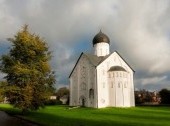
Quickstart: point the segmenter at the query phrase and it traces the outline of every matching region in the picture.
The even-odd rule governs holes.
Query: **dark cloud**
[[[9,0],[0,0],[0,21],[1,25],[0,34],[0,53],[6,53],[6,50],[9,45],[5,38],[11,37],[25,24],[29,24],[30,30],[43,37],[47,41],[54,56],[51,62],[53,70],[56,70],[57,82],[59,86],[68,84],[68,76],[81,52],[84,51],[92,52],[92,40],[95,35],[100,29],[110,37],[111,43],[111,51],[117,50],[136,71],[135,78],[135,82],[136,88],[141,88],[158,89],[169,86],[169,73],[170,69],[169,65],[170,59],[170,36],[169,38],[170,30],[170,1],[166,0],[148,0],[150,1],[142,0],[110,0],[104,1],[92,0],[81,1],[75,0],[69,1],[49,0],[51,1],[44,0],[34,1],[36,0],[23,1],[17,0],[13,1]]]

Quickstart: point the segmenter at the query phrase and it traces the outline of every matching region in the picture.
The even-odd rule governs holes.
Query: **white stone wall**
[[[103,43],[105,42],[101,43],[98,43],[94,45],[94,54],[98,56],[105,56],[109,54],[110,52],[109,44],[107,43]]]
[[[73,72],[70,78],[70,105],[73,106],[82,105],[82,99],[85,99],[85,103],[84,101],[85,106],[90,107],[100,108],[110,106],[122,107],[126,107],[135,106],[134,95],[134,94],[133,71],[131,69],[124,61],[116,52],[114,52],[105,60],[96,67],[91,64],[91,63],[84,54],[82,55]],[[127,72],[119,71],[115,71],[110,73],[112,77],[109,77],[109,69],[113,66],[120,66],[124,68]],[[90,97],[90,89],[94,89],[94,97]],[[97,72],[97,77],[96,75]],[[113,87],[112,85],[113,82]]]
[[[109,93],[108,88],[109,84],[108,86],[107,71],[107,66],[104,62],[102,65],[98,66],[97,66],[96,70],[97,68],[97,83],[98,99],[98,108],[100,108],[105,107],[109,105],[109,101],[108,97],[109,99]]]
[[[82,101],[84,98],[84,106],[91,107],[97,107],[96,102],[97,93],[96,90],[96,85],[95,81],[96,81],[95,77],[96,75],[95,68],[89,61],[85,55],[82,55],[73,72],[70,78],[70,105],[72,106],[83,105],[83,101]],[[93,90],[92,97],[90,97],[90,93],[89,95],[90,89]]]
[[[124,61],[116,52],[114,52],[105,60],[99,65],[97,67],[97,89],[99,93],[98,94],[98,108],[100,108],[110,106],[125,107],[134,106],[134,89],[133,76],[133,72],[131,69]],[[114,80],[109,79],[108,74],[109,69],[113,66],[120,66],[124,68],[127,72],[126,77],[127,78],[119,77],[124,73],[118,72],[115,73],[116,77],[118,75]],[[115,82],[114,83],[114,87],[110,89],[110,85],[111,81]],[[127,87],[125,89],[124,87],[125,83],[127,83]],[[104,76],[103,71],[104,70],[106,74]],[[103,87],[103,83],[105,83],[105,87]],[[115,101],[109,99],[114,99],[115,97]]]
[[[110,101],[109,106],[124,107],[129,107],[130,105],[129,87],[128,82],[128,73],[123,71],[110,71],[109,73],[108,71],[109,86],[110,84],[109,91],[109,99]]]

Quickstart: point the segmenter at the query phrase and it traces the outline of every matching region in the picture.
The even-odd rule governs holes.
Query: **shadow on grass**
[[[30,120],[34,121],[38,122],[37,121],[41,124],[43,124],[47,126],[126,126],[124,125],[129,126],[135,126],[137,125],[132,123],[128,124],[126,123],[128,122],[118,120],[116,121],[117,120],[112,121],[103,119],[101,120],[96,119],[95,117],[93,118],[81,118],[81,114],[80,117],[80,118],[71,117],[67,117],[60,115],[62,116],[50,114],[44,113],[31,113],[26,116],[26,118],[32,119]]]
[[[81,108],[73,109],[69,110],[67,106],[49,106],[45,109],[42,109],[38,111],[34,112],[34,111],[28,113],[24,116],[23,117],[29,120],[40,123],[40,124],[48,126],[149,126],[153,125],[154,126],[158,126],[169,125],[170,123],[170,111],[167,110],[170,108],[164,108],[160,109],[156,108],[149,108],[145,107],[137,108],[130,108],[126,109],[116,108],[96,109],[92,108]],[[4,108],[2,109],[13,114],[20,114],[20,112],[18,109],[10,108]]]
[[[82,109],[80,108],[79,110],[84,110],[83,112],[81,111],[80,112],[78,116],[74,116],[74,113],[73,114],[70,114],[72,112],[70,111],[69,115],[65,115],[62,113],[61,114],[59,113],[54,115],[55,114],[43,113],[43,112],[30,112],[26,117],[27,118],[31,119],[32,121],[35,121],[47,125],[47,126],[151,126],[151,125],[154,125],[155,126],[169,125],[170,123],[170,116],[162,114],[159,116],[158,114],[155,115],[154,113],[118,113],[116,112],[114,113],[114,111],[112,112],[90,111],[89,116],[87,113],[83,113],[85,111],[85,112],[88,112],[88,110],[87,111],[85,111],[85,109],[84,108]],[[57,111],[56,112],[57,113]]]

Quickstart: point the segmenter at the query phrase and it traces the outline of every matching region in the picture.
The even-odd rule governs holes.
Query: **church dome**
[[[97,44],[98,43],[105,42],[103,43],[108,43],[109,45],[110,41],[108,37],[108,36],[101,32],[101,29],[100,32],[96,35],[95,36],[93,39],[93,45]]]
[[[113,66],[108,70],[111,71],[123,71],[127,72],[123,67],[119,66]]]

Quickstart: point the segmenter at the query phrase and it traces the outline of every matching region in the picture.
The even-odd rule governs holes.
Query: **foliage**
[[[163,89],[159,92],[161,99],[161,103],[164,104],[170,104],[170,90],[164,89]]]
[[[1,81],[0,84],[0,102],[3,102],[5,99],[5,94],[7,82],[5,81]]]
[[[61,87],[63,88],[59,88],[56,94],[58,100],[65,95],[69,96],[69,89],[66,87]]]
[[[49,97],[49,96],[53,91],[54,90],[53,85],[55,82],[54,76],[54,72],[52,72],[49,63],[50,58],[51,60],[51,54],[45,41],[37,35],[33,34],[32,34],[28,31],[28,27],[29,26],[25,25],[22,30],[17,33],[13,38],[12,38],[7,39],[13,44],[8,55],[3,55],[1,59],[1,63],[0,67],[2,72],[6,73],[7,86],[7,90],[5,94],[8,98],[11,104],[23,110],[24,111],[32,110],[36,110],[40,107],[43,107],[44,103]]]
[[[135,103],[137,104],[150,103],[155,102],[159,103],[160,101],[160,97],[158,93],[157,92],[153,92],[149,91],[142,89],[144,90],[135,91]]]
[[[123,108],[105,108],[101,109],[87,108],[76,108],[68,109],[68,106],[46,106],[45,109],[41,109],[35,112],[31,111],[27,114],[24,118],[40,123],[43,125],[52,126],[153,126],[168,126],[170,123],[170,111],[169,107],[143,107]],[[2,107],[0,104],[0,110],[3,110],[4,104]],[[6,108],[5,108],[5,110],[10,111]]]
[[[62,105],[62,102],[59,100],[49,99],[51,100],[46,101],[45,105]]]

